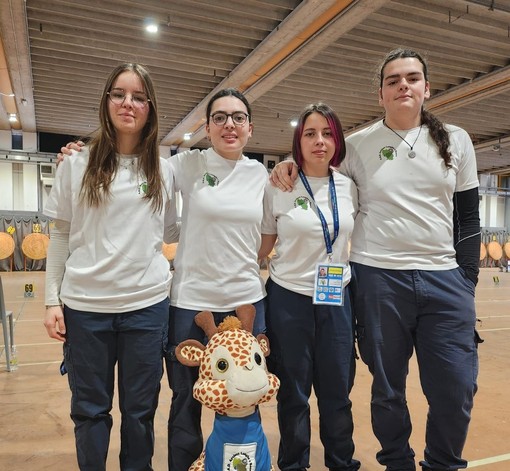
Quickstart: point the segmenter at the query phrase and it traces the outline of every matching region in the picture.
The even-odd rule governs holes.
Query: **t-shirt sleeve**
[[[72,193],[71,189],[72,167],[71,159],[77,158],[74,150],[72,155],[65,158],[58,166],[54,182],[50,194],[43,210],[43,213],[49,217],[55,219],[59,219],[63,221],[71,222],[72,218]]]
[[[455,192],[462,192],[479,186],[477,173],[476,154],[471,139],[466,131],[460,128],[457,128],[451,132],[451,137],[454,141],[459,159],[457,176]]]
[[[263,217],[261,229],[262,234],[277,234],[277,223],[274,214],[273,208],[275,191],[280,191],[273,188],[269,181],[265,188],[263,202]]]

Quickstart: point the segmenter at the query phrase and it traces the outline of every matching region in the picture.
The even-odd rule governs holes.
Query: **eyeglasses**
[[[249,117],[247,113],[241,111],[237,111],[233,113],[228,113],[221,111],[217,111],[210,115],[212,121],[215,125],[222,126],[226,123],[229,117],[231,117],[232,121],[235,126],[243,126],[246,122]]]
[[[143,108],[151,101],[144,92],[135,92],[130,94],[131,96],[131,101],[134,107]],[[117,105],[122,105],[128,95],[123,89],[113,89],[107,93],[111,102]]]

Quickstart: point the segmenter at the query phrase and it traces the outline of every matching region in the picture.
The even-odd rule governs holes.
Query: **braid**
[[[421,123],[427,126],[431,136],[438,148],[440,154],[444,161],[446,167],[451,169],[451,154],[449,150],[450,141],[449,134],[444,125],[436,116],[422,108],[421,113]],[[378,79],[379,77],[379,86],[382,87],[383,83],[383,74],[385,66],[391,61],[402,58],[415,58],[422,64],[424,77],[428,82],[428,64],[424,57],[415,50],[404,48],[398,48],[389,52],[383,60],[379,68]]]
[[[429,130],[429,133],[437,146],[440,154],[444,161],[446,167],[451,169],[451,154],[449,150],[450,142],[449,134],[444,125],[437,117],[430,112],[422,108],[421,115],[421,122],[427,126]]]

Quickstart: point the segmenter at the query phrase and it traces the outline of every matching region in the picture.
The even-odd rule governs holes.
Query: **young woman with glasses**
[[[168,429],[169,453],[169,468],[173,471],[186,471],[201,452],[203,447],[201,428],[201,404],[193,398],[192,390],[198,375],[198,368],[189,368],[178,362],[174,354],[175,347],[183,340],[193,338],[204,342],[204,333],[194,322],[195,315],[202,310],[212,310],[217,324],[228,315],[233,315],[237,306],[249,303],[254,305],[257,312],[253,331],[255,335],[265,331],[264,310],[264,283],[260,276],[257,253],[261,242],[261,224],[263,209],[263,196],[268,177],[267,171],[262,164],[243,155],[243,150],[252,134],[251,107],[245,96],[235,89],[223,89],[211,98],[206,109],[206,132],[212,146],[206,150],[192,150],[177,154],[169,159],[174,170],[176,190],[181,192],[183,200],[181,235],[174,264],[175,269],[172,287],[169,328],[169,349],[166,360],[169,383],[173,393]]]
[[[123,64],[113,70],[106,82],[99,106],[100,127],[88,146],[73,158],[66,159],[58,168],[56,179],[44,211],[55,223],[48,252],[46,278],[46,313],[44,323],[50,337],[64,342],[63,372],[67,371],[71,392],[71,417],[74,421],[78,464],[81,470],[105,470],[112,425],[111,412],[117,364],[118,397],[121,414],[120,469],[150,470],[154,447],[153,424],[163,370],[163,354],[167,344],[169,292],[171,279],[167,261],[161,251],[162,241],[172,242],[178,240],[172,170],[168,162],[158,156],[157,136],[158,132],[157,105],[152,81],[146,69],[139,64]]]
[[[379,102],[386,112],[383,119],[347,138],[347,157],[340,169],[356,183],[359,195],[360,209],[353,231],[351,254],[353,270],[353,299],[360,353],[373,376],[371,408],[373,430],[381,445],[376,459],[388,470],[412,471],[416,469],[415,454],[409,443],[412,426],[406,399],[406,380],[411,356],[416,353],[422,388],[428,403],[424,458],[420,463],[424,471],[464,469],[468,464],[462,456],[477,386],[478,363],[477,344],[480,340],[475,330],[476,317],[474,299],[478,273],[480,238],[478,187],[475,152],[469,135],[462,128],[442,123],[432,114],[424,109],[424,102],[430,95],[427,63],[421,55],[411,49],[397,49],[390,52],[381,63],[379,78]],[[281,188],[288,188],[291,180],[281,169]]]
[[[253,127],[250,104],[243,94],[231,88],[218,91],[209,101],[206,110],[206,132],[212,147],[205,150],[190,150],[175,155],[168,160],[174,172],[175,190],[181,192],[183,201],[181,233],[174,264],[174,276],[171,289],[168,350],[166,360],[168,379],[173,393],[168,428],[168,454],[169,468],[173,471],[187,471],[203,449],[201,426],[201,404],[193,398],[193,386],[198,376],[198,369],[184,366],[175,359],[174,350],[181,341],[192,338],[205,342],[204,333],[194,322],[195,315],[202,310],[212,310],[217,324],[228,315],[234,315],[236,306],[249,303],[256,307],[256,317],[253,330],[254,335],[265,331],[264,304],[265,290],[258,263],[258,250],[260,246],[264,191],[268,178],[267,170],[262,164],[243,155],[243,150],[252,134]],[[69,153],[68,148],[61,148],[64,154]],[[67,145],[79,149],[75,144]]]

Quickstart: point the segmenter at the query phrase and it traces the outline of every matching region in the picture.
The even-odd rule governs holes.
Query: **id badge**
[[[313,300],[313,304],[324,304],[341,306],[344,304],[343,291],[343,283],[344,273],[346,269],[346,265],[342,264],[320,263],[316,265],[315,276],[314,291]]]

